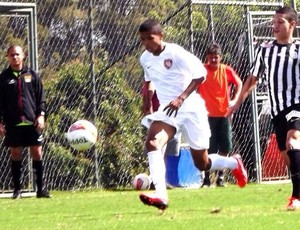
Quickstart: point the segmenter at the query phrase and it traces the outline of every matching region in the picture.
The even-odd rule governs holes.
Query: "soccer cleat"
[[[243,187],[247,184],[248,178],[246,170],[242,161],[242,159],[240,155],[239,154],[235,154],[235,155],[231,156],[236,159],[238,163],[238,167],[232,171],[237,181],[237,183],[239,187]]]
[[[171,184],[167,183],[166,184],[166,188],[169,189],[173,189],[174,188]]]
[[[19,190],[14,190],[13,192],[12,199],[19,199],[23,196],[21,196],[21,191]]]
[[[36,196],[36,198],[51,198],[51,196],[47,190],[43,190],[41,191],[37,191]]]
[[[165,210],[168,206],[168,204],[165,199],[160,198],[158,197],[154,194],[145,194],[143,193],[139,195],[141,201],[146,205],[153,206],[159,209],[160,210]]]
[[[288,205],[286,207],[287,211],[289,211],[300,210],[300,200],[299,198],[291,197],[289,199]]]
[[[212,185],[211,184],[209,179],[204,179],[203,181],[203,185],[202,183],[201,188],[208,188]]]

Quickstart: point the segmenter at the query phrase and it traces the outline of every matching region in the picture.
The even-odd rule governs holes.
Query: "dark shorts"
[[[292,129],[300,130],[300,117],[297,116],[293,117],[293,116],[288,120],[290,121],[287,120],[286,115],[290,113],[292,111],[298,111],[300,114],[300,105],[296,105],[281,113],[274,118],[272,120],[276,136],[277,143],[280,151],[282,151],[286,150],[286,146],[287,132]]]
[[[211,131],[210,144],[210,146],[208,150],[208,153],[217,153],[219,152],[228,153],[232,151],[232,131],[231,124],[228,118],[222,117],[210,117],[208,118],[209,122]]]
[[[6,132],[4,142],[7,147],[21,147],[19,146],[26,147],[31,146],[42,145],[44,140],[43,135],[39,132],[38,132],[34,126],[30,125],[31,126],[22,126],[6,127]]]

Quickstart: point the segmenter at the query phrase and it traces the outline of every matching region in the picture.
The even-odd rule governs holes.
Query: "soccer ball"
[[[78,120],[70,126],[66,135],[69,143],[73,148],[79,151],[82,151],[90,149],[96,142],[98,133],[97,132],[97,128],[90,122],[86,120]]]
[[[150,188],[151,182],[152,182],[150,177],[146,174],[145,173],[141,173],[137,175],[136,175],[133,180],[132,183],[134,189],[139,190],[148,190]]]

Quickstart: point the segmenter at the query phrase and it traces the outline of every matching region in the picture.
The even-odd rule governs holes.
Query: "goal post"
[[[28,23],[27,22],[28,28],[28,45],[30,65],[32,69],[38,71],[38,63],[37,56],[38,58],[37,33],[37,20],[36,3],[27,3],[5,2],[0,2],[0,16],[17,17],[23,17],[27,19]]]

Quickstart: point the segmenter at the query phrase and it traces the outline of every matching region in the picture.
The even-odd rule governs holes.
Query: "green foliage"
[[[147,2],[145,7],[146,9],[150,9],[147,16],[149,17],[147,18],[155,18],[159,20],[163,20],[165,19],[167,14],[176,10],[180,5],[180,3],[177,3],[173,1],[167,0],[161,0],[157,1],[149,1]]]
[[[46,155],[47,159],[45,162],[46,164],[46,168],[52,168],[51,173],[55,175],[55,180],[50,180],[48,179],[47,183],[49,187],[55,188],[59,188],[63,190],[69,190],[76,189],[75,185],[79,185],[78,189],[82,183],[88,186],[93,186],[95,178],[93,174],[86,174],[86,172],[92,171],[94,165],[91,159],[75,151],[70,151],[67,147],[57,145],[57,143],[49,142],[45,147],[45,152],[50,152],[52,153],[51,157]],[[52,178],[51,175],[47,175],[50,171],[46,169],[46,178]],[[64,181],[63,186],[57,184],[62,181]]]
[[[192,14],[192,24],[195,32],[196,31],[201,32],[202,30],[202,32],[206,30],[208,22],[207,23],[207,18],[204,16],[202,11],[193,11]]]
[[[121,69],[113,68],[104,75],[100,77],[105,78],[104,85],[102,83],[100,103],[98,114],[105,114],[105,117],[102,121],[101,129],[102,131],[101,135],[103,139],[102,144],[101,168],[102,174],[101,183],[107,188],[114,188],[120,186],[128,185],[131,181],[131,177],[141,170],[145,171],[146,165],[145,159],[142,155],[142,146],[143,130],[140,123],[141,113],[140,107],[141,105],[141,98],[136,96],[136,94],[128,84],[126,80],[131,77],[124,77],[125,72]]]
[[[93,97],[91,93],[91,79],[86,75],[89,66],[79,61],[73,61],[63,66],[50,77],[44,79],[48,103],[48,123],[45,135],[52,141],[46,144],[47,147],[46,152],[51,152],[52,154],[47,161],[51,164],[62,161],[60,156],[66,156],[63,160],[63,168],[54,169],[56,175],[63,177],[58,181],[65,180],[65,185],[64,189],[70,189],[73,181],[82,179],[83,171],[88,175],[83,182],[85,185],[92,184],[91,182],[95,182],[95,174],[100,172],[100,182],[102,187],[110,188],[129,186],[132,176],[141,171],[145,171],[146,165],[146,161],[142,154],[142,140],[144,133],[140,124],[141,112],[140,108],[141,104],[141,98],[136,96],[135,90],[128,84],[127,80],[132,78],[125,75],[130,73],[123,70],[122,66],[112,68],[112,69],[96,79],[96,84],[100,87],[96,89],[97,95],[95,95],[97,101],[96,108],[96,117],[94,117],[94,110],[91,104]],[[92,121],[99,131],[99,140],[95,147],[87,153],[79,155],[77,151],[71,149],[66,141],[65,134],[72,123],[80,119],[84,119]],[[95,151],[99,154],[99,172],[95,172],[93,168],[93,162]],[[56,184],[50,184],[55,188]],[[66,179],[68,175],[71,179]]]

